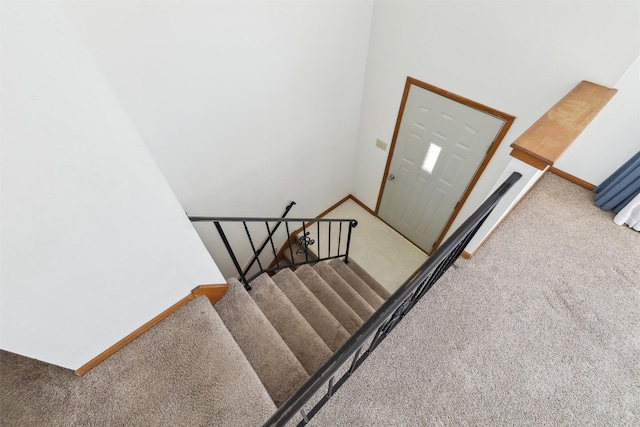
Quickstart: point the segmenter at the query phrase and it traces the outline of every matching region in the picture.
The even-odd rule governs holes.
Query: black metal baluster
[[[342,229],[342,225],[343,221],[341,221],[339,222],[339,226],[338,243],[337,256],[340,256],[341,241]]]
[[[432,279],[434,274],[430,274],[420,285],[415,292],[415,295],[417,295],[416,299],[419,301],[430,288],[433,282]]]
[[[285,222],[285,224],[287,235],[287,240],[291,257],[291,263],[293,264],[295,263],[295,259],[293,253],[292,247],[291,236],[288,224],[288,222]]]
[[[352,229],[356,227],[358,223],[356,223],[358,222],[354,220],[350,222],[350,226],[348,228],[348,232],[347,245],[345,254],[345,258],[344,262],[348,264],[349,260],[348,258],[349,254],[350,244]]]
[[[331,228],[332,222],[328,222],[328,250],[327,257],[331,257]]]
[[[309,261],[308,256],[308,253],[306,245],[306,225],[304,221],[302,222],[303,226],[303,241],[305,242],[304,245],[305,260],[308,264]],[[300,243],[302,249],[303,242],[301,241]]]
[[[380,342],[387,336],[391,329],[391,326],[394,320],[397,310],[396,311],[381,327],[381,331]]]
[[[358,358],[362,349],[362,345],[361,347],[359,347],[354,356],[350,367],[348,372],[350,376],[353,372],[354,372]]]
[[[270,228],[269,229],[268,221],[265,221],[266,228],[268,233],[269,239],[271,246],[273,255],[276,262],[277,267],[280,268],[280,266],[277,259],[277,255],[274,244]]]
[[[251,288],[247,281],[242,269],[239,264],[234,252],[231,247],[227,238],[219,222],[215,220],[214,224],[227,250],[231,257],[235,267],[239,274],[244,286],[246,290],[251,290]]]
[[[333,393],[333,388],[335,375],[330,378],[328,385],[327,397],[332,397]]]
[[[309,421],[309,419],[304,409],[300,409],[300,414],[302,418],[302,425],[306,425]]]
[[[262,266],[261,262],[259,258],[259,255],[256,250],[248,228],[247,223],[246,221],[242,221],[249,241],[255,257],[259,267],[260,271],[263,272],[264,270]]]
[[[368,349],[367,348],[367,353],[370,353],[377,347],[379,338],[381,342],[381,340],[380,336],[381,336],[384,324],[379,327],[378,327],[375,335]]]
[[[320,221],[318,221],[316,222],[317,226],[317,242],[318,254],[318,258],[321,259],[322,257],[320,249],[321,234],[320,233]]]

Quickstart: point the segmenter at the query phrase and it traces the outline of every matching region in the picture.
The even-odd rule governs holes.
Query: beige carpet
[[[200,297],[190,302],[82,377],[78,377],[71,371],[3,351],[0,352],[0,426],[198,426],[258,426],[275,411],[275,406],[253,370],[207,299]]]
[[[440,426],[465,425],[494,426],[518,425],[537,426],[575,425],[604,426],[640,426],[640,233],[613,223],[613,215],[594,206],[589,192],[548,173],[471,260],[461,260],[434,287],[314,419],[311,426]]]
[[[350,198],[328,214],[324,218],[335,218],[354,219],[358,220],[358,225],[352,232],[353,234],[350,255],[353,259],[390,292],[394,291],[403,284],[407,277],[417,269],[427,258],[426,254],[380,220],[368,212]],[[332,241],[337,242],[337,231],[334,227],[332,231]],[[311,237],[316,239],[316,227],[310,227]],[[321,234],[326,231],[321,227]]]
[[[614,224],[611,215],[592,206],[591,193],[548,174],[471,260],[459,260],[382,344],[311,423],[318,426],[523,425],[640,425],[640,233]],[[0,351],[0,424],[9,426],[56,425],[258,425],[276,408],[216,312],[205,298],[197,298],[80,379],[69,371]],[[274,284],[270,293],[282,291]],[[252,294],[261,294],[257,284]]]
[[[215,304],[215,308],[236,342],[264,385],[275,404],[279,406],[308,379],[309,375],[284,341],[238,280],[232,278],[228,280],[229,287],[227,292],[222,299]]]

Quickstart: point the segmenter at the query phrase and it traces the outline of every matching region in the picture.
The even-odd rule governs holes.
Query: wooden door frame
[[[387,161],[380,188],[378,199],[376,205],[375,214],[379,219],[379,212],[380,206],[396,144],[400,126],[409,92],[411,85],[416,86],[457,102],[466,106],[480,111],[505,121],[502,127],[486,153],[476,172],[468,184],[462,196],[458,202],[446,224],[431,250],[430,254],[438,248],[459,212],[505,136],[515,119],[515,116],[510,115],[474,101],[434,86],[411,77],[407,77],[395,127]]]

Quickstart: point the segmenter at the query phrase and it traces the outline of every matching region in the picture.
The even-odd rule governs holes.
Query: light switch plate
[[[387,149],[388,144],[385,142],[379,139],[377,139],[376,142],[376,146],[384,151],[388,150]]]

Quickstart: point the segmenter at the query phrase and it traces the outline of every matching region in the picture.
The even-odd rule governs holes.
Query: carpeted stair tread
[[[376,311],[363,299],[361,295],[352,288],[327,262],[318,262],[313,268],[338,295],[358,314],[362,320],[366,320]]]
[[[305,369],[239,281],[233,278],[228,280],[229,287],[227,293],[214,307],[269,393],[276,405],[280,406],[309,376]]]
[[[350,258],[348,266],[355,273],[377,293],[382,299],[386,301],[392,294],[383,286],[372,276],[360,266],[357,262]]]
[[[81,377],[69,370],[4,351],[0,352],[0,387],[3,391],[0,401],[0,424],[4,426],[114,426],[118,425],[143,426],[238,426],[261,425],[277,409],[266,390],[208,299],[201,296],[188,303]]]
[[[329,261],[329,265],[354,289],[369,303],[369,305],[375,309],[379,308],[385,301],[363,280],[355,273],[340,259],[334,259]]]
[[[350,335],[342,325],[305,285],[293,271],[287,268],[277,273],[272,279],[319,335],[332,351],[336,350],[348,339]]]
[[[256,303],[280,335],[308,373],[312,374],[331,356],[332,351],[268,275],[264,273],[253,280],[250,294]]]
[[[301,280],[304,284],[315,296],[343,326],[349,334],[353,334],[363,323],[362,319],[318,273],[310,265],[303,265],[294,272]]]

